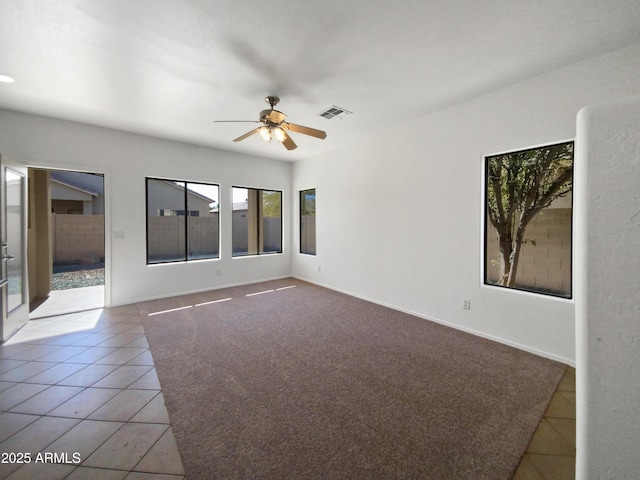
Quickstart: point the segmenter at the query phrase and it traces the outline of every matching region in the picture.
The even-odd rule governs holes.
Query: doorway
[[[104,307],[105,281],[104,277],[105,253],[104,176],[100,174],[75,171],[39,169],[29,168],[29,223],[28,238],[30,301],[30,319],[41,318]]]

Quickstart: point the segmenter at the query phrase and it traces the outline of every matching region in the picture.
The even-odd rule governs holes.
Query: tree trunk
[[[511,287],[515,286],[517,271],[519,263],[519,259],[522,245],[523,233],[522,234],[518,234],[513,244],[511,255],[511,262],[507,286]]]
[[[510,287],[515,287],[516,278],[524,231],[519,231],[516,235],[515,239],[503,241],[500,242],[501,262],[501,267],[500,278],[498,285]]]
[[[501,254],[500,275],[499,281],[497,283],[498,285],[503,286],[509,286],[509,279],[511,272],[513,243],[510,238],[505,240],[500,237],[499,245],[499,249]]]

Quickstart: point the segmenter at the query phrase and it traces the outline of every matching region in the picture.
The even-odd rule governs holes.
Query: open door
[[[6,341],[15,332],[29,319],[27,264],[27,168],[0,156],[0,233],[2,244],[0,268],[0,300],[2,304],[2,341]]]

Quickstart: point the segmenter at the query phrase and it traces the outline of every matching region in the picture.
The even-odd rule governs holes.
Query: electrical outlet
[[[221,274],[221,269],[219,268],[217,268],[216,272],[216,276],[220,276]]]
[[[321,266],[318,266],[318,272],[321,272]]]
[[[465,299],[463,302],[463,309],[468,310],[470,310],[471,306],[470,304],[470,300],[469,299]]]

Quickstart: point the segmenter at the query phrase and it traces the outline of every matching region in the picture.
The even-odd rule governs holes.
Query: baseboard
[[[398,311],[429,321],[436,323],[467,333],[531,353],[538,356],[562,363],[571,366],[575,368],[576,364],[575,361],[541,350],[506,339],[488,334],[484,332],[469,328],[450,322],[407,309],[358,294],[353,292],[328,285],[319,282],[295,275],[291,275],[291,277],[354,297]]]

